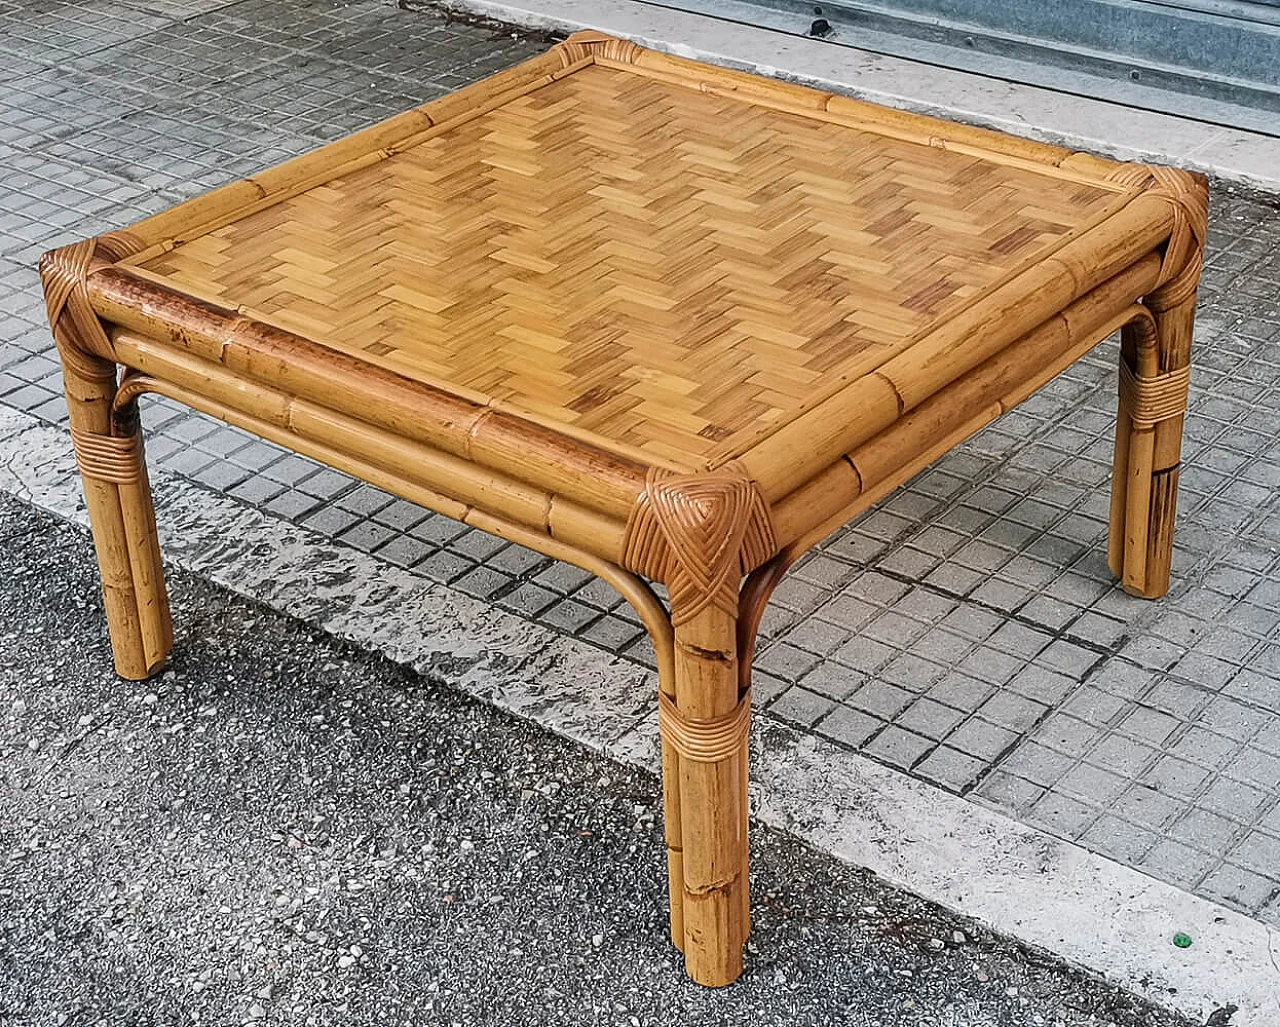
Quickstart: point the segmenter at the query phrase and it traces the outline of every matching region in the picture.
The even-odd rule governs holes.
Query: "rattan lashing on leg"
[[[750,928],[749,901],[749,865],[747,835],[748,809],[748,746],[751,698],[748,690],[727,713],[714,717],[693,717],[686,715],[666,693],[659,693],[659,727],[665,753],[672,754],[670,786],[678,793],[680,772],[690,773],[694,765],[724,765],[737,774],[727,779],[737,785],[736,801],[726,804],[727,832],[733,843],[718,859],[725,870],[716,878],[727,878],[727,883],[738,899],[741,907],[738,934],[724,939],[724,947],[733,948],[736,941],[737,955],[731,953],[724,958],[731,962],[736,958],[740,964],[740,947],[746,941]],[[679,822],[683,814],[678,807],[674,810],[676,847],[671,849],[672,833],[668,833],[669,859],[680,875],[672,880],[673,940],[682,951],[687,951],[683,913],[685,883],[683,865],[683,847],[678,843],[684,832]],[[669,770],[664,759],[664,774]],[[721,777],[717,766],[716,777]]]
[[[124,435],[104,435],[79,429],[73,426],[70,432],[78,469],[83,478],[119,485],[136,486],[140,479],[142,464],[142,447],[140,431],[134,430]]]
[[[1119,384],[1120,402],[1125,408],[1134,427],[1142,429],[1154,428],[1161,421],[1184,414],[1187,406],[1190,378],[1190,365],[1170,372],[1148,377],[1137,374],[1127,362],[1122,361],[1119,370]]]
[[[682,759],[703,763],[717,763],[737,756],[750,727],[750,693],[742,697],[733,709],[720,717],[702,718],[686,716],[669,696],[660,693],[659,710],[659,726],[662,739],[672,745]]]

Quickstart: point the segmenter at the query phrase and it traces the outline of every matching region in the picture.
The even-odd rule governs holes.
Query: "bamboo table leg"
[[[672,942],[679,951],[685,952],[683,900],[685,887],[683,857],[682,809],[680,799],[680,756],[675,743],[664,735],[662,742],[662,772],[664,835],[667,852],[670,923],[670,934]],[[674,668],[669,673],[660,673],[660,701],[676,702],[676,688]]]
[[[1160,286],[1145,299],[1143,307],[1150,314],[1136,319],[1122,329],[1120,383],[1107,562],[1127,593],[1152,599],[1165,594],[1169,586],[1183,422],[1188,392],[1195,303],[1207,216],[1207,187],[1202,179],[1171,169],[1155,169],[1165,193],[1178,213],[1174,233],[1166,248]]]
[[[678,791],[681,885],[679,903],[686,968],[695,982],[716,987],[732,983],[742,972],[742,950],[748,927],[747,819],[745,798],[749,695],[739,698],[735,616],[710,606],[676,628],[675,669],[676,701],[661,697],[660,716],[665,746],[675,751],[676,780],[665,785]],[[673,894],[673,925],[676,902]]]
[[[171,623],[136,406],[132,403],[113,413],[116,365],[79,354],[77,359],[63,359],[63,371],[72,439],[81,475],[100,572],[106,614],[116,668],[120,676],[138,681],[151,676],[165,663],[172,645]]]
[[[122,677],[139,681],[152,675],[165,663],[172,645],[172,630],[136,404],[117,405],[117,368],[110,356],[110,342],[84,294],[84,279],[95,253],[92,241],[48,255],[42,265],[50,318],[61,359],[71,436],[82,480],[100,572],[104,603],[116,669]]]
[[[668,583],[675,656],[660,685],[659,711],[663,745],[664,791],[673,941],[683,950],[689,975],[703,985],[722,986],[733,982],[742,972],[742,951],[749,929],[747,774],[750,693],[741,663],[751,655],[739,632],[740,586],[745,576],[776,553],[770,512],[754,482],[735,464],[712,471],[685,475],[652,471],[628,523],[622,563],[629,571]]]

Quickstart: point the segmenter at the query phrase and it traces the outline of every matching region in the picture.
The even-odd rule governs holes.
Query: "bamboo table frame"
[[[1128,592],[1153,598],[1167,591],[1194,305],[1207,217],[1205,180],[1184,171],[1116,163],[666,56],[593,33],[580,33],[531,61],[322,149],[114,233],[48,253],[40,268],[65,380],[72,438],[89,509],[116,666],[124,678],[145,679],[165,662],[173,641],[135,399],[159,392],[463,522],[599,574],[637,609],[657,651],[672,938],[695,981],[722,986],[739,976],[749,924],[746,786],[751,664],[760,613],[787,569],[816,542],[1038,388],[1113,331],[1123,333],[1108,562]],[[670,612],[646,581],[667,585]]]

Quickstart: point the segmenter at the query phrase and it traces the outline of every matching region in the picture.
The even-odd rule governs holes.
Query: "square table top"
[[[274,169],[215,191],[120,232],[131,275],[476,405],[496,409],[604,453],[676,472],[701,472],[747,456],[780,432],[800,457],[818,414],[857,419],[857,406],[839,401],[852,385],[876,375],[892,385],[900,412],[947,378],[948,353],[965,339],[989,334],[994,346],[1020,336],[1175,233],[1176,204],[1140,205],[1144,193],[1160,188],[1151,171],[671,57],[598,35],[580,34],[536,59]]]

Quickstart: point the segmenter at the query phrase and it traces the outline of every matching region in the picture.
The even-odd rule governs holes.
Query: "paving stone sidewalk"
[[[1114,585],[1104,562],[1114,403],[1114,340],[820,546],[779,588],[764,625],[755,692],[764,714],[811,730],[846,747],[1194,892],[1280,925],[1280,375],[1280,200],[1219,187],[1214,190],[1186,442],[1172,592],[1158,603],[1129,599]],[[61,424],[66,412],[33,264],[51,246],[119,226],[425,100],[535,53],[543,43],[398,10],[391,2],[112,0],[72,3],[0,0],[0,330],[0,402]],[[163,400],[145,404],[149,457],[171,471],[633,660],[653,663],[641,626],[611,589],[582,572],[461,526]]]

